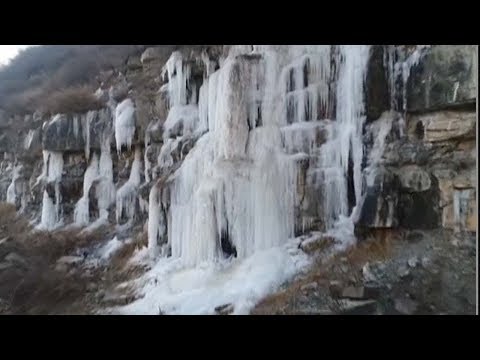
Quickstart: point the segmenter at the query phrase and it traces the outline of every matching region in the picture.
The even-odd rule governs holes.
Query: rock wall
[[[171,254],[172,227],[181,215],[180,199],[175,196],[182,167],[188,156],[212,141],[225,160],[252,179],[257,175],[245,162],[247,158],[259,161],[254,154],[267,136],[270,141],[276,128],[268,128],[269,121],[285,116],[279,137],[287,153],[295,157],[293,192],[295,196],[294,231],[296,235],[312,230],[328,230],[340,214],[351,215],[354,210],[357,234],[381,228],[443,228],[460,232],[475,232],[477,225],[476,182],[476,108],[477,48],[473,46],[447,45],[431,46],[377,46],[370,46],[363,88],[359,122],[348,126],[350,136],[336,143],[328,142],[350,103],[337,101],[351,95],[340,93],[356,86],[354,81],[341,85],[342,68],[346,70],[344,49],[334,46],[326,50],[310,49],[296,53],[297,47],[276,46],[266,49],[261,46],[194,46],[166,55],[164,48],[150,48],[137,58],[131,57],[122,72],[100,73],[102,84],[96,95],[108,100],[107,108],[82,114],[59,114],[50,119],[34,114],[21,118],[0,112],[0,152],[4,155],[0,167],[0,200],[12,202],[34,222],[41,225],[47,208],[56,213],[57,221],[44,223],[47,229],[75,223],[81,227],[99,220],[148,228],[150,245],[157,252]],[[266,108],[269,72],[280,71],[285,80],[285,115],[275,111],[276,97]],[[345,176],[327,170],[335,164],[324,156],[334,146],[346,148]],[[245,230],[228,228],[229,221],[218,239],[224,252],[237,255],[232,233]],[[229,113],[221,113],[209,104],[225,100]],[[223,139],[204,136],[213,126],[220,126],[215,134],[223,134]],[[230,87],[217,87],[224,77],[229,77]],[[201,169],[192,168],[191,177],[200,176]],[[355,145],[355,130],[364,145]],[[345,197],[346,210],[340,201],[335,196]],[[337,190],[344,180],[346,192]],[[252,92],[249,86],[257,86],[258,92]],[[266,196],[257,201],[272,201]],[[242,181],[232,184],[241,188]],[[277,68],[267,68],[273,62]]]
[[[358,228],[390,228],[399,227],[411,229],[424,229],[443,228],[460,233],[464,231],[476,232],[477,226],[476,184],[477,180],[476,163],[477,158],[476,143],[476,129],[477,123],[476,106],[477,46],[441,45],[429,47],[409,70],[407,79],[401,79],[405,84],[405,94],[401,95],[407,101],[402,110],[394,114],[385,114],[384,118],[376,120],[368,126],[366,139],[378,135],[379,122],[384,122],[384,129],[387,128],[381,164],[379,173],[375,176],[374,185],[369,187],[361,218],[358,224]],[[406,119],[400,122],[403,129],[403,133],[397,131],[390,123],[398,123],[394,117]]]

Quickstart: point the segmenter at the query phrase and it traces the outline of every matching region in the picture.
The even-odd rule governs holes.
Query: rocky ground
[[[423,315],[476,314],[476,251],[474,235],[464,234],[460,237],[441,231],[432,231],[424,232],[416,231],[391,234],[365,240],[356,247],[327,260],[321,260],[321,253],[317,254],[319,259],[309,272],[300,276],[285,286],[277,293],[270,296],[257,305],[251,314],[319,314],[324,315],[347,314]]]

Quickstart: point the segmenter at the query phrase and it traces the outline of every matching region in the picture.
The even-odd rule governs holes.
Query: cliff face
[[[22,118],[0,112],[0,150],[1,154],[0,200],[11,202],[40,228],[49,230],[68,225],[87,226],[104,222],[127,224],[122,231],[148,231],[150,254],[181,259],[189,266],[230,256],[245,258],[259,251],[281,245],[291,238],[314,231],[338,235],[341,228],[354,228],[358,240],[379,229],[443,229],[458,233],[477,232],[476,184],[476,105],[477,51],[475,46],[198,46],[173,52],[169,58],[159,48],[149,48],[139,57],[130,57],[125,73],[102,73],[103,84],[95,95],[107,102],[106,108],[81,114],[60,114],[44,119],[36,113]]]

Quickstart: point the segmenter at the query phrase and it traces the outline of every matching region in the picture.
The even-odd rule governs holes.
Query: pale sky
[[[10,60],[17,55],[18,51],[22,49],[34,45],[0,45],[0,66],[6,64]]]

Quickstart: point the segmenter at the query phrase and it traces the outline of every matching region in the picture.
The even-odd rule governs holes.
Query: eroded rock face
[[[390,96],[387,77],[388,73],[384,61],[384,54],[385,50],[383,45],[375,45],[371,47],[370,54],[370,60],[368,68],[365,87],[366,91],[365,97],[367,121],[372,121],[378,119],[382,114],[384,112],[390,110]]]
[[[431,187],[432,183],[430,174],[417,165],[412,165],[401,167],[398,171],[398,175],[400,182],[402,190],[409,192],[421,192],[429,190]]]
[[[409,132],[415,137],[426,142],[438,142],[471,139],[475,138],[476,115],[474,112],[456,111],[439,111],[420,115],[413,115],[409,120],[410,127]]]
[[[103,109],[98,111],[92,111],[85,114],[73,115],[57,115],[50,121],[44,124],[42,144],[44,150],[63,152],[78,152],[85,151],[86,146],[92,149],[100,149],[103,139],[102,137],[106,130],[112,126],[112,116],[109,109]]]
[[[375,178],[373,186],[368,187],[366,191],[366,195],[363,203],[359,220],[357,225],[364,228],[389,228],[398,226],[399,221],[398,214],[398,209],[400,182],[395,174],[386,168],[379,172]]]
[[[423,59],[411,70],[411,74],[408,82],[408,110],[422,112],[455,106],[470,104],[475,110],[476,94],[477,64],[476,45],[438,45],[432,47]]]

